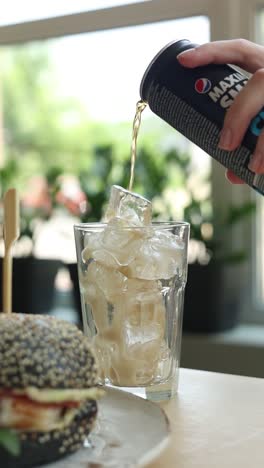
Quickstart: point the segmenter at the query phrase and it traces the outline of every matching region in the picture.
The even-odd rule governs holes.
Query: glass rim
[[[158,228],[163,229],[182,228],[181,227],[189,228],[191,224],[185,221],[154,221],[150,224],[145,226],[124,226],[119,228],[119,229],[126,230],[146,230],[150,228],[150,227],[156,229]],[[74,226],[74,230],[77,231],[84,231],[96,229],[105,228],[108,224],[108,223],[98,221],[100,222],[80,223],[75,223]]]

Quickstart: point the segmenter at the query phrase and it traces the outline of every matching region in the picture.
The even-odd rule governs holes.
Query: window
[[[20,177],[26,179],[28,173],[45,172],[49,166],[52,171],[54,165],[74,174],[93,172],[94,176],[84,181],[90,204],[102,187],[99,158],[93,155],[104,146],[113,145],[113,166],[110,173],[112,183],[117,183],[123,171],[122,166],[128,168],[131,137],[132,121],[136,103],[139,98],[139,86],[145,70],[156,53],[165,45],[177,37],[187,37],[198,44],[209,40],[209,20],[204,15],[195,17],[154,23],[142,26],[136,26],[76,35],[16,46],[7,46],[2,48],[3,116],[6,139],[6,154],[11,156],[16,153],[20,162]],[[147,109],[143,115],[141,131],[139,137],[139,147],[151,147],[152,158],[160,159],[159,165],[166,164],[166,155],[173,148],[177,151],[188,151],[192,159],[191,164],[199,169],[201,176],[192,181],[196,195],[200,189],[202,198],[208,198],[210,187],[203,180],[210,170],[210,158],[201,152]],[[169,170],[162,168],[167,178],[166,189],[160,195],[164,196],[172,216],[182,217],[182,211],[189,198],[181,174],[176,174],[172,177]],[[140,176],[135,179],[137,191],[143,191],[152,198],[155,190],[141,167]],[[161,197],[156,200],[157,213],[160,213]],[[180,187],[172,200],[173,187]],[[72,256],[72,249],[65,248],[63,252],[69,252]],[[211,210],[207,201],[206,210]]]
[[[175,37],[185,37],[204,43],[209,37],[213,40],[241,37],[264,42],[263,17],[264,0],[239,0],[232,2],[225,0],[184,0],[148,0],[144,1],[114,0],[83,1],[79,0],[63,2],[47,1],[36,8],[35,2],[23,1],[23,10],[19,1],[11,0],[2,8],[0,24],[0,46],[7,46],[5,51],[1,50],[2,68],[7,66],[13,53],[32,53],[39,48],[48,59],[50,67],[42,76],[42,80],[56,83],[52,89],[55,94],[50,101],[46,101],[48,112],[42,112],[42,118],[48,115],[58,116],[52,106],[53,97],[59,100],[69,98],[57,121],[59,133],[61,122],[68,131],[65,137],[71,139],[71,127],[88,116],[97,123],[92,127],[82,127],[80,141],[85,141],[84,145],[75,149],[75,154],[79,152],[83,154],[82,164],[87,164],[87,153],[96,135],[105,136],[102,123],[106,122],[112,136],[118,139],[118,146],[124,155],[130,140],[131,120],[138,94],[139,82],[147,63],[161,46]],[[256,268],[255,257],[260,258],[262,251],[264,232],[262,228],[263,222],[259,221],[257,252],[255,248],[256,244],[249,235],[245,241],[249,252],[252,245],[252,263],[246,274],[247,283],[250,290],[245,290],[245,320],[263,321],[264,285],[264,270],[256,274],[256,280],[251,281]],[[223,170],[213,162],[212,167],[212,179],[213,203],[224,206],[231,201],[237,202],[251,197],[251,191],[245,187],[239,188],[224,182]],[[167,144],[176,140],[176,132],[167,128],[158,118],[145,111],[140,138],[142,142],[151,132],[155,132],[155,139],[162,134]],[[53,160],[63,159],[66,166],[73,165],[75,159],[64,153],[62,144],[60,152],[56,151]],[[209,157],[200,155],[196,148],[194,159],[199,162],[203,160],[206,167],[211,166]],[[252,283],[257,285],[258,311],[251,299],[254,295],[250,289]],[[23,122],[33,126],[35,119],[25,111]],[[260,201],[258,219],[263,220],[264,206]],[[240,277],[231,277],[230,288],[240,282]],[[237,245],[239,233],[235,233],[231,240],[233,245]],[[177,138],[177,145],[187,145]],[[46,129],[51,123],[46,117]],[[32,171],[32,160],[27,169]],[[256,25],[255,19],[257,10],[258,20]],[[21,47],[16,44],[28,42]],[[105,86],[106,80],[111,86]],[[52,141],[53,132],[49,132]],[[264,259],[258,265],[264,265]],[[116,167],[116,175],[120,168]]]
[[[139,97],[139,89],[140,81],[148,64],[163,45],[175,39],[176,34],[180,39],[185,36],[198,43],[206,42],[209,38],[209,23],[207,17],[196,17],[186,19],[163,22],[143,26],[139,26],[79,35],[52,41],[49,46],[49,54],[55,66],[58,78],[66,95],[73,95],[83,102],[92,117],[99,120],[116,121],[131,121],[136,101]]]

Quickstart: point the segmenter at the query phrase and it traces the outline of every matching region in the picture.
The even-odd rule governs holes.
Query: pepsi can
[[[226,168],[231,170],[247,184],[263,195],[264,191],[264,175],[258,175],[248,169],[248,163],[256,145],[257,139],[264,126],[264,109],[252,120],[240,147],[233,151],[226,151],[218,147],[220,135],[226,111],[248,80],[244,74],[233,66],[212,64],[191,69],[183,67],[176,58],[181,52],[198,46],[187,40],[179,40],[164,47],[154,58],[148,67],[143,77],[140,88],[141,99],[147,102],[152,111],[219,162]]]

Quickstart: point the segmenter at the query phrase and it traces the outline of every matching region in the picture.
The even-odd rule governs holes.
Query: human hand
[[[219,146],[222,149],[231,151],[236,149],[240,145],[253,117],[263,108],[264,102],[264,47],[243,39],[238,39],[234,40],[213,42],[201,45],[194,49],[190,49],[178,55],[178,59],[181,65],[190,68],[206,65],[211,63],[220,64],[224,64],[228,63],[236,65],[253,74],[249,81],[236,97],[230,108],[227,110],[223,126],[220,137]],[[263,130],[258,138],[255,150],[248,167],[254,172],[260,174],[264,174],[264,134]],[[229,181],[233,183],[240,184],[245,183],[231,171],[227,170],[226,175]]]

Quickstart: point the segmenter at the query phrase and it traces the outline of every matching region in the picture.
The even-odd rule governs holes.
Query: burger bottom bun
[[[12,456],[0,445],[0,466],[4,468],[24,468],[35,467],[55,461],[78,450],[83,444],[85,439],[91,430],[97,414],[97,403],[93,400],[89,400],[82,406],[70,425],[62,429],[49,432],[19,432],[21,441],[21,452],[19,457]]]

